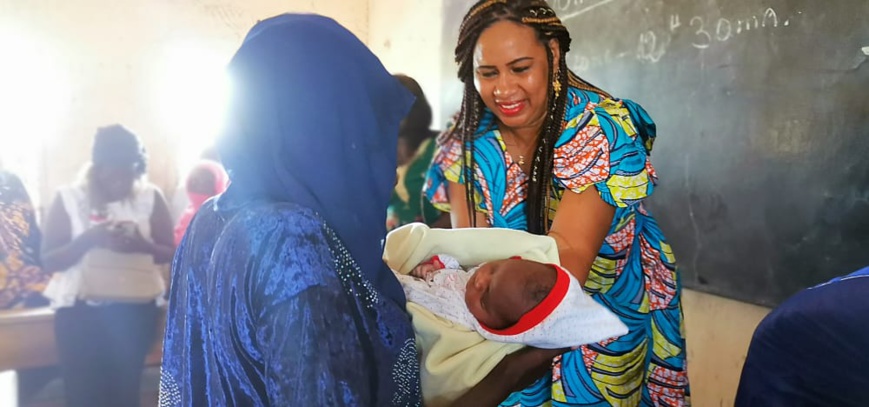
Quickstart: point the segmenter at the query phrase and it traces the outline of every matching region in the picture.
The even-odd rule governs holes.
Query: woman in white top
[[[162,296],[163,282],[155,264],[169,262],[174,254],[171,216],[162,194],[155,186],[141,180],[146,170],[146,155],[138,137],[118,124],[98,129],[93,146],[91,165],[83,182],[60,189],[45,222],[42,256],[44,270],[55,273],[44,293],[56,310],[55,329],[68,406],[139,406],[139,384],[146,354],[155,337],[158,299]]]

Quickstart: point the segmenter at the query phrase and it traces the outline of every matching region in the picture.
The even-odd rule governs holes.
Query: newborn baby
[[[521,318],[544,300],[555,284],[557,275],[556,266],[515,258],[488,262],[467,271],[463,270],[455,259],[446,255],[438,255],[415,267],[408,276],[399,276],[409,301],[420,304],[441,317],[473,330],[501,331],[517,324]]]
[[[486,339],[507,343],[516,343],[544,348],[557,348],[583,345],[626,333],[627,329],[616,316],[606,311],[583,292],[579,283],[569,272],[557,265],[525,260],[518,257],[487,262],[467,271],[463,270],[456,259],[446,255],[437,255],[412,269],[409,275],[397,275],[404,289],[408,302],[416,303],[438,316],[460,326],[476,331]]]
[[[421,355],[421,384],[426,406],[447,406],[483,379],[507,355],[526,345],[554,349],[588,344],[625,334],[628,330],[618,317],[585,293],[579,281],[564,269],[554,264],[559,260],[556,243],[551,237],[535,235],[522,231],[496,228],[432,229],[423,224],[410,224],[391,231],[386,240],[384,259],[402,284],[407,298],[407,309],[412,318],[417,345]],[[459,264],[478,265],[464,272]],[[509,257],[518,254],[523,257]]]

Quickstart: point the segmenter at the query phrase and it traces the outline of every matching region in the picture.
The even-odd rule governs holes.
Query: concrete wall
[[[405,74],[414,78],[420,83],[433,109],[434,116],[433,123],[434,128],[442,128],[445,122],[440,115],[440,104],[441,60],[440,56],[442,17],[440,0],[370,0],[369,15],[369,46],[391,72]]]
[[[688,348],[689,377],[691,381],[693,405],[700,407],[713,406],[732,406],[741,371],[751,337],[757,325],[769,311],[769,309],[724,298],[685,289],[683,301]]]

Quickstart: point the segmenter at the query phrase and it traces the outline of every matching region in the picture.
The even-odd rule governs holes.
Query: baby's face
[[[466,287],[465,301],[472,315],[482,324],[493,329],[505,329],[515,324],[522,316],[537,304],[530,304],[527,297],[524,293],[525,286],[531,275],[541,264],[524,260],[514,259],[489,262],[481,265],[469,280]]]

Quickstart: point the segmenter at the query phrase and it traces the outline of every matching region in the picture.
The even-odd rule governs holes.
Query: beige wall
[[[755,327],[766,314],[768,309],[693,291],[685,291],[683,303],[688,344],[689,374],[691,380],[694,406],[732,406],[742,366],[750,339]],[[439,105],[433,102],[441,100],[439,79],[454,74],[440,72],[441,63],[439,54],[442,20],[440,9],[443,1],[433,0],[371,0],[370,15],[370,45],[389,69],[402,71],[419,79],[434,107]]]
[[[740,375],[750,340],[756,326],[770,309],[685,289],[683,299],[683,306],[688,347],[689,377],[691,381],[693,405],[700,407],[713,406],[732,406]]]
[[[441,79],[440,64],[441,29],[442,23],[440,0],[370,0],[369,15],[369,45],[372,50],[381,60],[386,68],[394,73],[402,73],[412,77],[420,83],[433,109],[433,128],[441,128],[444,124],[439,112],[440,98],[439,92]]]
[[[39,119],[54,123],[46,137],[50,141],[43,151],[23,151],[12,153],[8,139],[34,137],[29,126],[12,134],[0,123],[0,140],[8,154],[7,162],[30,178],[31,187],[46,203],[57,186],[72,181],[81,166],[89,157],[90,142],[97,126],[118,122],[128,126],[142,137],[150,153],[150,179],[170,194],[178,178],[176,150],[196,129],[167,122],[166,116],[184,117],[184,110],[197,107],[196,88],[185,89],[190,81],[200,88],[204,86],[195,74],[172,78],[160,77],[167,67],[166,55],[181,55],[181,61],[201,62],[196,59],[202,54],[218,70],[229,59],[246,32],[257,20],[288,11],[308,11],[333,16],[366,42],[368,35],[368,0],[323,1],[315,0],[183,0],[0,0],[0,29],[15,30],[29,39],[37,38],[41,52],[50,56],[53,72],[61,72],[67,89],[59,104],[64,107],[59,115],[53,112]],[[37,163],[15,162],[15,156],[28,156],[26,161],[41,160]],[[176,112],[166,112],[164,107],[179,105]],[[171,100],[175,87],[183,97]],[[185,55],[184,46],[196,51]],[[189,154],[196,154],[196,148],[187,148]]]

